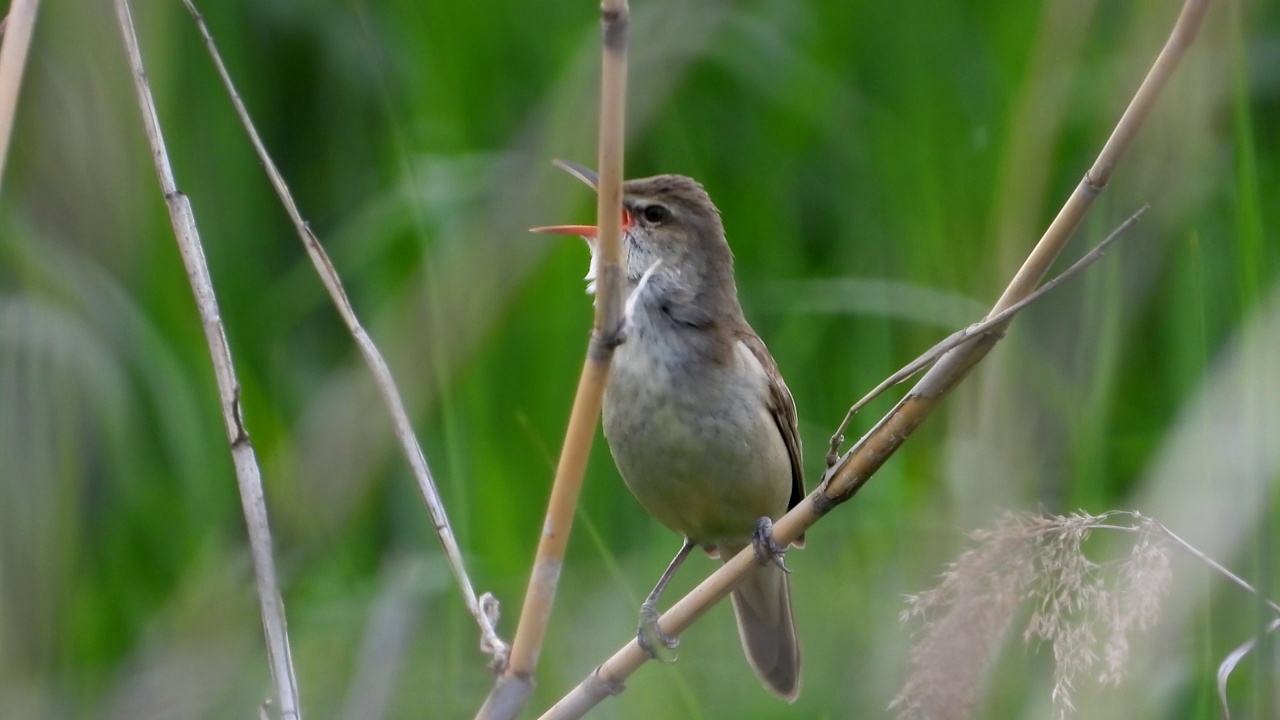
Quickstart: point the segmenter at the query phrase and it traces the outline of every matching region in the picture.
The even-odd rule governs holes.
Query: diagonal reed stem
[[[239,386],[214,290],[189,199],[178,190],[163,138],[155,105],[147,78],[128,0],[116,0],[115,7],[130,62],[146,132],[162,192],[168,208],[184,266],[191,284],[213,363],[225,427],[230,445],[249,537],[271,672],[274,680],[280,716],[283,720],[302,720],[299,697],[288,638],[284,605],[279,590],[272,553],[272,545],[260,469],[243,417]]]

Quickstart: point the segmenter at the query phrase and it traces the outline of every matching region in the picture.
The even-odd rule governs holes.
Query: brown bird
[[[745,320],[737,295],[731,253],[717,208],[699,183],[679,174],[629,180],[623,186],[624,227],[622,239],[628,298],[623,342],[616,350],[604,398],[603,425],[611,452],[625,483],[646,510],[686,540],[642,607],[638,641],[651,655],[653,639],[672,649],[679,639],[664,636],[656,626],[658,597],[694,546],[726,560],[750,544],[761,562],[731,595],[745,654],[767,690],[791,702],[800,689],[800,656],[795,634],[787,570],[771,534],[771,519],[781,516],[805,496],[801,451],[794,400],[765,344]],[[592,244],[597,232],[594,226],[561,225],[537,231],[582,235]],[[597,174],[578,165],[557,163],[594,188]]]

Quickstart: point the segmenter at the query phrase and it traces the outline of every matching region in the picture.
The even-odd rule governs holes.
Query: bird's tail
[[[753,569],[731,595],[741,640],[747,659],[767,690],[790,703],[797,698],[800,688],[800,657],[794,627],[788,576],[779,566],[769,563]],[[721,556],[727,560],[735,553],[725,553]]]

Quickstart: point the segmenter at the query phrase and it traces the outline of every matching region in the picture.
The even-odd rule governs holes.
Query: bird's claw
[[[775,542],[772,529],[773,523],[769,517],[761,517],[758,521],[752,535],[752,546],[756,561],[763,565],[771,561],[789,575],[790,571],[785,562],[786,548],[781,547]]]
[[[660,614],[655,605],[646,601],[641,607],[640,614],[640,621],[637,631],[637,642],[650,658],[660,661],[664,661],[655,648],[655,643],[668,650],[674,650],[680,645],[680,636],[669,636],[662,632],[658,624]]]

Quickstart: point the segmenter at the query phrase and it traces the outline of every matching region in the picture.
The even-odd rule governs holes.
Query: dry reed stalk
[[[272,553],[272,545],[260,469],[243,418],[239,386],[214,290],[189,199],[178,190],[162,134],[155,105],[145,71],[128,0],[116,0],[115,6],[138,95],[140,107],[160,186],[168,209],[183,263],[190,281],[213,363],[225,427],[230,445],[249,537],[271,672],[273,677],[281,719],[302,720],[299,698],[288,638],[284,605],[279,591]]]
[[[527,703],[549,620],[588,457],[593,442],[614,350],[621,338],[624,295],[621,244],[623,163],[629,9],[626,0],[605,0],[602,4],[602,75],[599,138],[597,227],[597,289],[594,327],[565,438],[511,654],[511,661],[476,716],[488,720],[506,720],[515,716]]]

